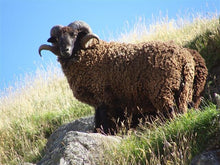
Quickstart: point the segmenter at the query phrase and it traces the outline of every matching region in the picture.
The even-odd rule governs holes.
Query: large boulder
[[[91,133],[94,128],[94,117],[86,117],[88,118],[83,118],[62,126],[55,131],[48,140],[46,147],[46,152],[44,157],[36,164],[39,165],[93,165],[97,164],[102,158],[105,151],[111,147],[115,146],[122,140],[118,137],[114,136],[107,136],[97,133]]]

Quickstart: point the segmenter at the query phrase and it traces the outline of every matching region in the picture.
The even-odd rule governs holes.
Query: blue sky
[[[127,21],[130,25],[134,24],[138,17],[143,17],[147,20],[152,20],[152,14],[154,17],[167,14],[169,18],[176,18],[177,15],[181,16],[188,15],[189,12],[206,14],[209,13],[219,13],[220,9],[220,0],[111,0],[113,1],[107,0],[0,0],[0,90],[14,84],[17,78],[27,73],[34,72],[40,65],[49,61],[56,63],[56,57],[52,55],[52,53],[44,51],[43,54],[43,58],[40,58],[38,54],[38,47],[42,44],[44,44],[49,37],[51,27],[58,24],[66,25],[76,20],[82,20],[88,23],[91,27],[94,33],[98,34],[101,39],[107,40],[110,38],[115,37],[123,31]]]

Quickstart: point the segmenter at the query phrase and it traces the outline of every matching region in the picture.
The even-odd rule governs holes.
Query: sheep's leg
[[[182,81],[181,79],[179,90],[177,95],[176,91],[177,90],[173,88],[177,86],[176,85],[172,86],[173,85],[169,83],[172,82],[172,76],[171,79],[166,80],[157,95],[156,99],[152,100],[152,102],[156,109],[164,114],[167,114],[164,116],[171,116],[175,115],[174,112],[175,109],[181,113],[186,113],[187,111],[187,109],[188,103],[192,102],[193,87],[194,73],[194,67],[193,63],[188,63],[183,67],[181,75]],[[177,110],[176,108],[177,106]]]
[[[194,66],[190,63],[188,63],[184,66],[182,75],[183,77],[183,81],[181,82],[180,93],[178,102],[179,102],[178,108],[180,112],[181,113],[185,113],[187,112],[188,104],[192,103],[193,89],[194,73]]]
[[[175,97],[175,93],[170,89],[165,86],[161,89],[160,93],[155,100],[152,101],[153,104],[158,111],[159,115],[161,112],[163,116],[167,118],[168,117],[174,118],[173,117],[175,116],[175,112],[177,109],[180,113],[184,113],[187,112],[187,107],[189,99],[189,95],[190,97],[192,95],[191,91],[192,92],[190,88],[189,89],[190,84],[189,82],[185,82],[183,85],[179,95],[176,99]],[[177,99],[179,100],[176,100]]]
[[[119,129],[122,125],[122,123],[124,123],[126,127],[126,125],[125,110],[122,108],[116,106],[112,106],[112,107],[108,109],[107,116],[108,127],[107,131],[108,129],[108,134],[114,135],[115,134],[118,132],[118,127]]]
[[[116,121],[117,115],[115,112],[114,114],[115,110],[116,109],[112,108],[107,107],[109,106],[103,105],[96,109],[95,116],[95,128],[94,132],[98,132],[100,133],[114,135],[116,132],[117,134],[116,125]]]
[[[157,113],[160,115],[164,116],[166,118],[173,118],[175,115],[175,104],[174,93],[170,88],[170,87],[165,84],[161,87],[161,88],[159,92],[159,93],[155,99],[152,99],[152,103],[155,108],[157,109]]]
[[[108,127],[107,116],[107,107],[102,105],[103,106],[101,106],[97,108],[96,107],[95,114],[95,128],[94,132],[108,133],[107,132],[109,125]]]
[[[208,74],[204,59],[202,57],[197,51],[191,49],[187,49],[193,56],[194,60],[196,64],[195,69],[195,75],[193,88],[194,90],[193,94],[193,98],[192,107],[196,108],[196,109],[198,108],[201,101],[201,93],[202,93],[206,82],[206,78]]]

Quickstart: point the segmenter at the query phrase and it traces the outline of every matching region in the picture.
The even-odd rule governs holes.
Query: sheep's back
[[[117,44],[113,46],[113,43],[109,51],[112,53],[107,53],[103,60],[103,67],[105,64],[106,67],[103,72],[103,77],[108,77],[106,83],[109,89],[111,86],[112,95],[115,95],[116,98],[121,98],[126,104],[131,103],[143,104],[143,102],[149,98],[153,99],[159,95],[161,87],[164,85],[173,90],[177,90],[180,86],[183,67],[188,63],[194,63],[190,53],[181,47],[177,46],[173,44],[169,44],[157,42],[152,42],[150,43],[144,43],[135,45],[129,44],[121,44],[116,48]]]
[[[124,106],[148,106],[151,104],[151,100],[155,99],[160,94],[160,90],[163,85],[165,85],[172,90],[177,90],[180,86],[183,66],[193,61],[191,55],[183,48],[171,43],[153,42],[136,44],[112,43],[101,42],[101,43],[90,49],[86,50],[81,50],[79,53],[79,60],[74,63],[74,68],[73,66],[70,74],[68,70],[69,82],[75,96],[80,100],[96,107],[100,104],[118,104]]]

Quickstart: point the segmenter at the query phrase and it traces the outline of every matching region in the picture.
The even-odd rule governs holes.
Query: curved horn
[[[74,22],[69,24],[68,27],[70,27],[74,29],[76,29],[80,31],[83,31],[87,33],[91,33],[92,31],[89,25],[86,23],[82,21],[74,21]]]
[[[50,35],[51,37],[46,41],[53,43],[57,42],[57,38],[59,35],[60,31],[63,26],[59,25],[57,25],[53,27],[52,28],[50,31]]]
[[[81,45],[83,49],[86,49],[88,47],[87,44],[91,39],[96,39],[98,42],[96,43],[99,43],[99,37],[95,34],[91,33],[89,33],[83,37],[81,41]]]
[[[53,37],[57,37],[60,31],[63,26],[61,25],[57,25],[53,27],[52,28],[50,32],[50,35]]]
[[[39,54],[42,58],[41,51],[44,50],[48,50],[55,54],[55,55],[59,55],[59,48],[57,47],[45,44],[44,44],[40,46],[38,52],[39,50]]]
[[[97,40],[99,44],[99,37],[95,34],[93,34],[91,29],[90,26],[86,23],[82,21],[74,21],[74,22],[69,24],[68,26],[74,29],[85,32],[87,34],[82,38],[80,43],[83,49],[87,48],[87,45],[91,38],[92,39],[97,39]]]

